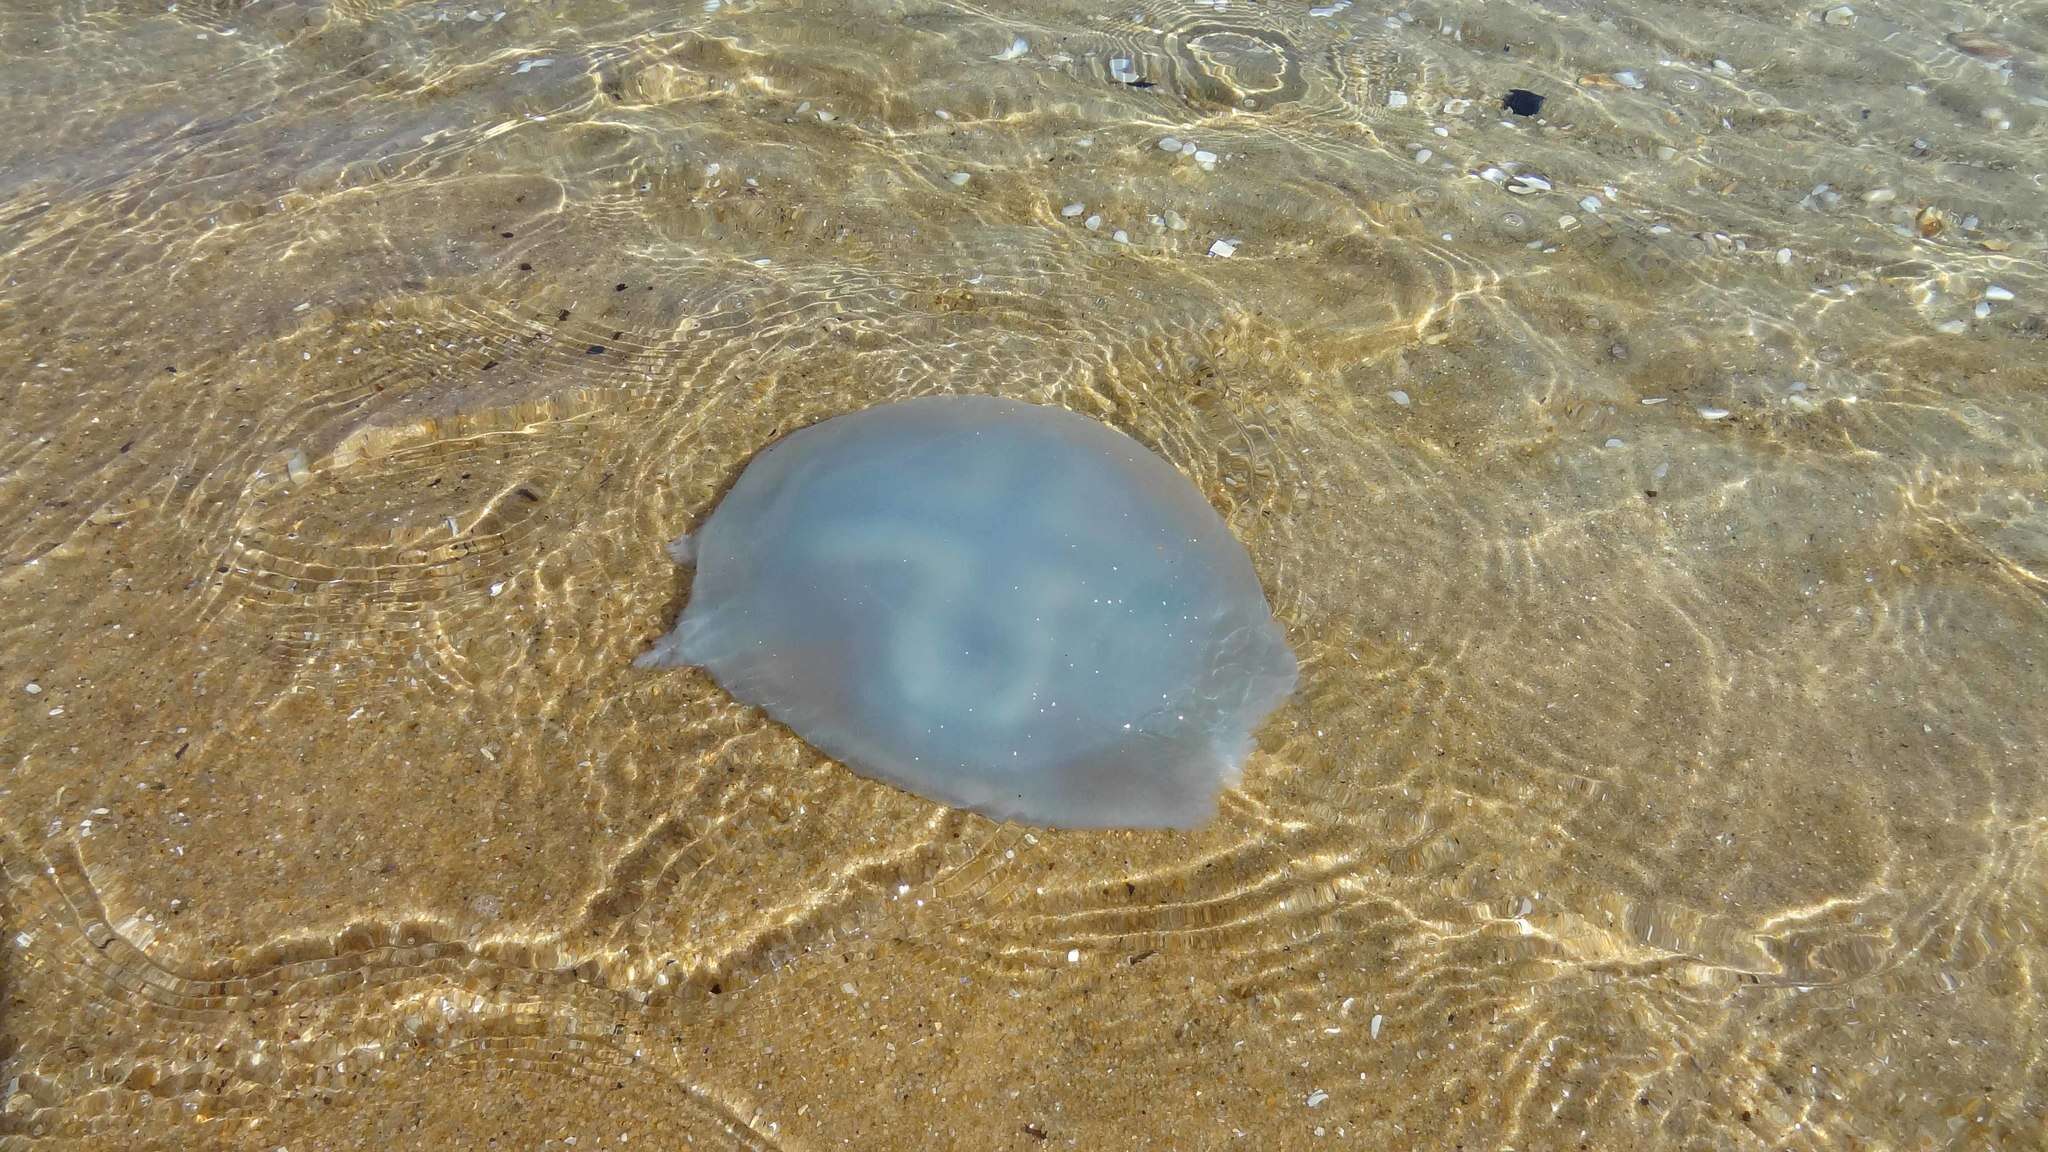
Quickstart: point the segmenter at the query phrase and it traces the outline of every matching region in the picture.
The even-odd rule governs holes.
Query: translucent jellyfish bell
[[[905,400],[829,420],[791,435],[755,457],[698,534],[672,551],[696,569],[687,606],[675,629],[635,662],[644,667],[701,665],[738,699],[763,708],[815,747],[864,775],[998,819],[1067,827],[1192,827],[1213,815],[1220,790],[1236,781],[1257,724],[1293,691],[1297,667],[1244,550],[1190,482],[1149,450],[1107,426],[1068,411],[982,396]]]

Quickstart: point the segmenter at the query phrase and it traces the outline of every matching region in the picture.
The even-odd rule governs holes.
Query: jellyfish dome
[[[736,698],[762,708],[813,746],[861,775],[998,819],[1061,827],[1192,827],[1209,819],[1251,750],[1253,729],[1294,690],[1297,666],[1244,549],[1187,478],[1128,436],[1071,411],[989,397],[963,396],[900,401],[828,420],[780,440],[755,457],[700,530],[672,551],[696,569],[680,622],[636,662],[642,667],[701,666]]]

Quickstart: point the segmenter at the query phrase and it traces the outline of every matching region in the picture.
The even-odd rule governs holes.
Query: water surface
[[[2048,462],[2042,357],[2045,25],[2038,5],[1860,2],[1846,25],[1811,7],[1730,3],[1132,4],[73,2],[0,7],[0,729],[0,1148],[1040,1148],[2024,1148],[2044,1142],[2041,981],[2048,927]],[[694,526],[761,445],[829,416],[908,396],[974,392],[1066,407],[1125,431],[1189,476],[1247,547],[1303,672],[1214,821],[1194,833],[1039,832],[950,811],[848,773],[699,675],[637,673],[630,661],[674,620],[682,590],[660,545]],[[1536,118],[1500,108],[1514,87],[1545,96]]]

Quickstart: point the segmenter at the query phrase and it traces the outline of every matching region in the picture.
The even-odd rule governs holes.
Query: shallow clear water
[[[2043,356],[2044,9],[2039,4],[1810,4],[901,5],[550,3],[75,2],[0,6],[0,863],[0,1148],[723,1147],[2028,1148],[2045,1141],[2041,979],[2048,925],[2048,476]],[[630,661],[675,619],[684,586],[661,546],[700,520],[755,451],[790,429],[893,398],[961,391],[1063,405],[1128,432],[1190,477],[1245,543],[1303,670],[1215,821],[1195,833],[1036,832],[942,809],[827,762],[701,675],[635,671]],[[1499,108],[1511,87],[1546,97],[1535,119]]]

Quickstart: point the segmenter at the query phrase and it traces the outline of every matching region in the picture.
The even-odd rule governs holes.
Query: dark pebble
[[[1502,103],[1503,108],[1519,116],[1534,116],[1539,113],[1545,101],[1545,97],[1525,89],[1512,89],[1504,97]]]

